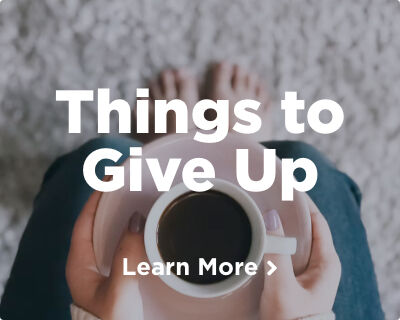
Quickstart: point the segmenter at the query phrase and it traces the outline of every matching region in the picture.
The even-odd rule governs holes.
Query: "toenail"
[[[187,72],[185,69],[182,69],[177,71],[177,75],[180,77],[186,77],[188,73]]]

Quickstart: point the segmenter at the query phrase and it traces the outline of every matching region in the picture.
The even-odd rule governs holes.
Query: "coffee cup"
[[[184,183],[178,184],[160,196],[151,208],[147,218],[144,234],[145,248],[149,261],[152,265],[162,263],[167,267],[169,260],[175,260],[185,262],[185,258],[192,259],[197,256],[208,256],[203,260],[208,264],[213,254],[220,260],[236,261],[245,264],[251,262],[260,267],[264,254],[270,254],[293,255],[296,251],[297,242],[295,238],[267,235],[262,215],[257,205],[247,192],[230,182],[219,179],[212,179],[213,187],[205,193],[196,193],[188,189]],[[204,276],[197,274],[199,270],[188,270],[193,274],[186,277],[173,273],[159,275],[162,281],[173,289],[184,295],[199,298],[214,298],[231,293],[245,284],[252,276],[242,269],[240,273],[227,276]],[[227,261],[217,261],[221,263]]]

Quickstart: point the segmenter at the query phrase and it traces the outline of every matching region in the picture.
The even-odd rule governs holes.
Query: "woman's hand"
[[[142,302],[138,287],[138,276],[123,276],[123,258],[129,258],[129,268],[136,270],[137,265],[145,259],[143,232],[144,219],[136,213],[132,218],[129,227],[121,238],[119,246],[115,254],[110,276],[105,277],[99,273],[96,265],[92,239],[94,219],[101,193],[94,192],[84,207],[74,227],[66,270],[66,277],[74,303],[78,306],[103,320],[115,319],[122,320],[142,319]]]
[[[310,260],[307,269],[301,274],[297,276],[294,275],[292,264],[290,256],[275,255],[273,254],[266,255],[264,261],[271,260],[278,268],[272,276],[265,276],[264,287],[261,299],[260,308],[261,319],[276,320],[297,319],[318,314],[329,313],[332,309],[337,291],[341,273],[341,264],[333,244],[331,233],[327,222],[314,203],[309,198],[309,205],[311,213],[312,229],[312,247]],[[267,226],[268,233],[275,235],[284,235],[280,219],[276,211],[268,212],[265,218]]]

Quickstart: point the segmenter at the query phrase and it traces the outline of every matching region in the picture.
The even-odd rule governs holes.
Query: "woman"
[[[16,259],[0,305],[0,316],[6,320],[21,319],[71,319],[70,304],[73,319],[141,319],[141,303],[136,278],[122,278],[119,272],[112,272],[109,278],[101,277],[95,265],[92,243],[92,232],[94,215],[100,194],[91,190],[82,177],[82,165],[88,154],[99,148],[113,148],[124,154],[119,163],[128,157],[129,147],[142,145],[138,142],[124,137],[108,137],[95,139],[55,161],[45,175],[41,189],[34,202],[34,211],[22,238]],[[302,318],[321,319],[348,319],[383,319],[373,266],[364,229],[360,217],[360,204],[361,196],[358,188],[350,178],[338,170],[314,148],[301,142],[271,141],[262,144],[267,147],[276,149],[280,158],[308,158],[316,164],[319,174],[318,182],[308,194],[312,213],[313,243],[310,263],[305,272],[298,276],[294,276],[290,259],[282,256],[267,256],[265,260],[272,259],[279,269],[273,276],[265,279],[263,292],[260,302],[260,319],[298,319]],[[242,99],[253,99],[266,102],[266,93],[260,80],[239,66],[226,63],[222,63],[215,66],[208,96],[211,100],[228,99],[233,103]],[[150,87],[152,100],[181,98],[189,106],[193,106],[198,100],[199,95],[195,78],[187,72],[167,70]],[[121,240],[118,252],[114,258],[114,271],[124,256],[137,263],[144,260],[143,237],[143,220],[137,216]],[[277,212],[273,210],[265,215],[269,234],[280,235],[284,232]],[[104,172],[104,167],[113,163],[105,159],[97,168],[99,178]],[[148,142],[158,137],[154,135],[135,136],[139,141]],[[305,179],[302,172],[295,172],[298,180]]]

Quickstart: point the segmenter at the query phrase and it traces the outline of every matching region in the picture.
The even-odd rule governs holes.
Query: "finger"
[[[269,254],[265,254],[264,257],[264,290],[273,288],[277,288],[281,286],[286,286],[295,279],[291,258],[289,255]],[[275,210],[271,210],[263,215],[265,225],[267,232],[267,234],[275,236],[284,236],[284,232],[283,228],[278,212]],[[278,269],[270,276],[267,275],[267,271],[270,270],[270,266],[268,265],[268,261],[271,261]]]
[[[334,246],[332,237],[329,226],[325,218],[311,198],[307,194],[307,200],[310,211],[311,220],[312,228],[312,247],[310,259],[309,266],[316,265],[327,262],[332,258],[335,258],[336,252]]]
[[[92,237],[95,214],[96,212],[98,203],[101,197],[101,192],[95,191],[89,198],[82,210],[75,224],[72,234],[70,252],[73,254],[85,254],[94,255]]]
[[[94,292],[103,278],[98,272],[96,265],[92,239],[93,227],[95,214],[101,193],[96,191],[89,198],[82,210],[75,224],[72,235],[70,249],[67,261],[66,272],[67,281],[72,293],[74,293],[74,298],[80,301],[86,301],[90,299],[92,294],[88,288],[92,288]],[[83,295],[78,297],[77,295]]]
[[[75,223],[71,239],[71,248],[78,250],[83,248],[93,253],[93,245],[92,238],[94,222],[95,216],[97,209],[98,204],[102,195],[102,193],[98,191],[94,191],[85,204],[78,218]],[[112,176],[104,176],[103,181],[107,181],[111,180]]]
[[[304,288],[324,292],[335,292],[339,283],[341,272],[341,267],[339,258],[336,252],[328,223],[315,204],[314,204],[311,199],[309,201],[311,213],[312,233],[312,249],[309,264],[304,273],[297,277],[298,280]]]
[[[320,210],[319,209],[314,202],[307,193],[306,195],[305,193],[306,198],[309,208],[310,212],[316,212],[320,213]]]
[[[316,205],[311,212],[312,236],[312,247],[309,266],[318,265],[322,264],[327,263],[329,264],[332,260],[336,259],[337,255],[336,250],[335,250],[331,233],[329,226],[325,218],[317,208],[315,211]]]
[[[144,239],[143,232],[145,221],[142,215],[137,212],[135,212],[130,220],[129,225],[123,234],[119,243],[118,248],[114,256],[111,272],[111,277],[113,281],[128,280],[133,278],[137,278],[137,276],[124,276],[124,259],[126,259],[126,266],[127,271],[136,271],[138,266],[142,262],[146,262],[146,257],[144,245]]]

